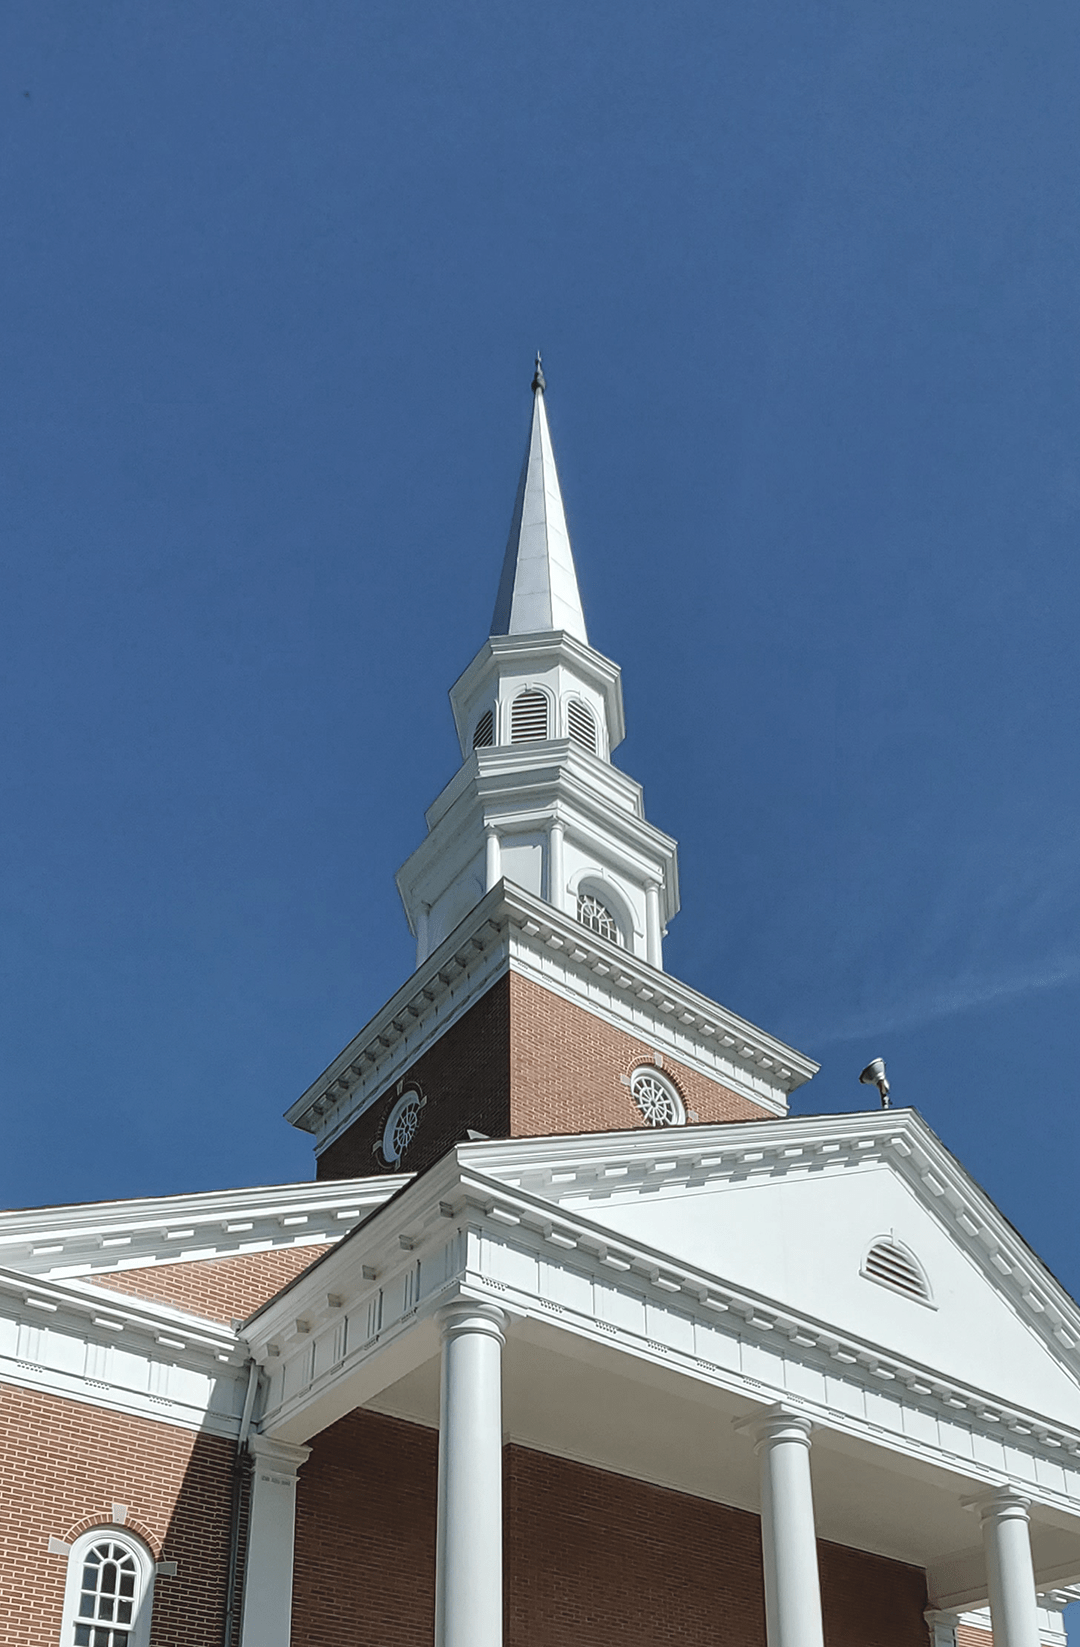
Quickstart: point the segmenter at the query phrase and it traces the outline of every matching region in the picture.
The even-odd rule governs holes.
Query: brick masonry
[[[378,1147],[388,1115],[403,1087],[415,1085],[427,1101],[416,1137],[401,1166],[422,1171],[473,1129],[493,1137],[569,1134],[638,1128],[646,1125],[624,1080],[640,1064],[658,1062],[657,1055],[646,1043],[530,979],[509,971],[343,1134],[318,1156],[318,1179],[368,1175],[389,1168]],[[665,1054],[662,1067],[700,1123],[768,1119],[769,1112]]]
[[[67,1558],[47,1553],[50,1536],[69,1542],[92,1526],[109,1524],[113,1502],[128,1505],[127,1527],[142,1536],[156,1558],[177,1561],[177,1576],[156,1579],[150,1647],[220,1647],[223,1623],[233,1443],[8,1385],[0,1389],[0,1455],[5,1460],[0,1482],[0,1647],[55,1647],[60,1641]]]
[[[505,1453],[506,1645],[512,1647],[647,1647],[661,1640],[690,1647],[765,1647],[759,1521],[753,1515],[514,1446]],[[429,1647],[433,1626],[437,1433],[421,1427],[358,1410],[317,1437],[299,1479],[292,1647]],[[827,1647],[926,1647],[924,1574],[915,1568],[823,1542],[819,1546]]]
[[[222,1258],[153,1266],[92,1275],[94,1284],[149,1300],[166,1303],[223,1324],[246,1318],[329,1249],[329,1245],[313,1245],[283,1248]]]

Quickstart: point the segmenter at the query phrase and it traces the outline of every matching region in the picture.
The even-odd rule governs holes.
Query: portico
[[[502,1640],[502,1457],[504,1441],[761,1516],[768,1647],[819,1647],[824,1638],[817,1576],[818,1539],[925,1571],[929,1602],[940,1616],[990,1603],[997,1647],[1031,1647],[1039,1639],[1036,1594],[1080,1578],[1080,1432],[1060,1423],[934,1369],[903,1364],[837,1322],[799,1316],[786,1303],[614,1233],[578,1207],[572,1212],[523,1187],[524,1167],[540,1141],[463,1145],[389,1204],[251,1321],[247,1337],[268,1381],[261,1435],[297,1448],[358,1407],[439,1432],[436,1641],[445,1647],[497,1647]],[[649,1171],[670,1181],[679,1149],[695,1151],[681,1194],[710,1157],[749,1129],[718,1126],[680,1135],[608,1135],[605,1170],[629,1177],[622,1146],[649,1155]],[[929,1148],[916,1117],[830,1119],[833,1140],[847,1127],[854,1171],[868,1170],[869,1143],[885,1159],[892,1139]],[[760,1154],[767,1135],[778,1160],[808,1142],[812,1122],[787,1120],[751,1128]],[[269,1540],[284,1560],[281,1531],[261,1522],[254,1506],[251,1543]],[[285,1618],[278,1638],[256,1647],[288,1647]]]

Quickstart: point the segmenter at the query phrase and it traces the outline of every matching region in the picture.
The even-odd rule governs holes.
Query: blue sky
[[[866,1108],[859,1068],[884,1054],[897,1103],[915,1104],[1075,1294],[1076,1027],[1080,997],[1076,642],[1080,397],[1077,351],[1080,20],[1072,4],[618,4],[159,3],[83,5],[11,0],[0,23],[0,316],[4,849],[0,862],[0,1026],[5,1129],[0,1198],[8,1206],[308,1177],[311,1150],[280,1115],[411,969],[411,945],[392,881],[457,759],[446,690],[486,636],[527,424],[532,352],[544,348],[551,418],[592,640],[624,666],[629,732],[618,761],[644,783],[650,818],[680,839],[684,906],[666,946],[670,970],[823,1061],[801,1111]]]

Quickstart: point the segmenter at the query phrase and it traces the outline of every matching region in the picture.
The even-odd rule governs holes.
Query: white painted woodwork
[[[761,1526],[768,1647],[824,1647],[819,1575],[810,1465],[811,1423],[804,1415],[776,1409],[747,1427],[753,1436],[761,1470]]]
[[[990,1613],[994,1647],[1040,1647],[1040,1636],[1030,1537],[1029,1500],[1010,1489],[1001,1489],[979,1505],[986,1559]]]
[[[309,1455],[310,1449],[255,1434],[249,1437],[248,1446],[253,1457],[248,1540],[241,1628],[241,1647],[289,1647],[291,1635],[296,1482],[297,1472]]]
[[[438,1318],[442,1340],[438,1478],[435,1647],[501,1647],[503,1620],[502,1581],[502,1432],[501,1365],[505,1324],[504,1313],[488,1304],[459,1301],[440,1310]]]
[[[563,630],[587,644],[587,635],[546,412],[544,390],[536,388],[530,430],[491,627],[493,636]]]

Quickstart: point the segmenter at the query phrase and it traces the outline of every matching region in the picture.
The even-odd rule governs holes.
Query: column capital
[[[496,1339],[500,1346],[505,1345],[509,1319],[505,1311],[494,1305],[480,1301],[460,1299],[441,1307],[435,1315],[443,1341],[469,1334],[485,1335]]]
[[[1017,1489],[1007,1485],[966,1498],[962,1502],[963,1507],[977,1513],[983,1524],[1012,1520],[1029,1521],[1030,1498]]]
[[[310,1455],[311,1447],[290,1443],[257,1433],[250,1433],[247,1442],[249,1453],[279,1474],[294,1476]]]
[[[814,1424],[806,1414],[778,1405],[734,1421],[734,1429],[750,1436],[755,1444],[755,1451],[780,1442],[793,1442],[803,1445],[809,1451]]]
[[[931,1647],[956,1647],[956,1631],[962,1616],[954,1610],[927,1608],[923,1615],[929,1631]]]

